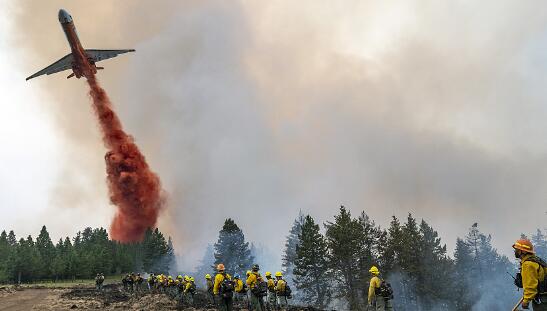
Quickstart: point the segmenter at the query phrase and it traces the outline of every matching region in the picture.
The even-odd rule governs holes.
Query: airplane
[[[79,78],[88,74],[96,74],[98,70],[105,69],[102,67],[97,67],[96,63],[100,61],[118,56],[120,54],[136,51],[133,49],[113,50],[83,49],[77,34],[73,20],[70,14],[62,8],[58,14],[59,21],[64,31],[71,49],[71,52],[65,56],[49,66],[26,78],[28,80],[45,74],[48,75],[71,69],[73,71],[67,78],[67,79],[75,76]],[[88,73],[87,67],[91,69],[91,73]]]

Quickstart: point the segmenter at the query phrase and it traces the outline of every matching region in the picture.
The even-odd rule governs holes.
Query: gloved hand
[[[523,301],[521,305],[523,309],[529,309],[529,302],[525,301]]]

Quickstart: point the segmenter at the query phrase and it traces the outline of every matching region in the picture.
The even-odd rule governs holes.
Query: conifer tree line
[[[517,267],[516,262],[499,253],[491,244],[492,237],[480,231],[477,223],[473,224],[465,237],[457,239],[453,255],[449,256],[446,245],[442,243],[438,233],[424,220],[417,221],[410,213],[404,222],[393,215],[388,228],[381,228],[363,212],[358,217],[354,217],[343,205],[332,221],[326,221],[322,227],[310,216],[298,215],[287,237],[283,266],[288,279],[295,285],[294,296],[299,302],[319,308],[332,308],[350,310],[366,310],[370,275],[368,271],[373,264],[381,270],[381,277],[391,283],[395,291],[394,306],[396,310],[499,310],[515,305],[522,293],[517,292],[509,273],[514,275]],[[530,238],[534,243],[538,255],[545,258],[547,254],[547,238],[541,230],[537,230]],[[507,241],[508,249],[515,241]]]
[[[127,244],[123,244],[109,239],[106,229],[102,228],[87,228],[77,233],[75,237],[60,239],[54,244],[45,226],[43,226],[36,240],[31,236],[18,239],[13,231],[1,231],[0,236],[0,283],[8,283],[31,282],[39,280],[59,280],[92,278],[98,273],[110,275],[133,272],[166,272],[175,267],[175,258],[174,249],[170,238],[166,239],[164,235],[157,229],[148,229],[142,242]]]

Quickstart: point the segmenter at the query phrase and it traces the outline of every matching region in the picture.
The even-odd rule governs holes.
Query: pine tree
[[[36,240],[36,248],[39,254],[40,259],[39,260],[40,263],[38,269],[39,277],[44,278],[48,278],[53,275],[52,270],[52,263],[55,257],[55,248],[52,242],[48,232],[45,225],[43,226]]]
[[[64,278],[75,278],[77,266],[76,265],[77,261],[75,253],[74,248],[69,237],[66,237],[63,243],[63,247],[61,256],[64,264],[63,274]],[[107,273],[109,272],[104,272]]]
[[[29,235],[26,240],[22,238],[20,239],[15,252],[14,269],[16,273],[16,278],[17,282],[25,282],[34,279],[37,275],[40,258],[40,256],[35,246],[35,243],[30,235]]]
[[[231,218],[226,219],[222,229],[219,233],[219,237],[217,242],[214,246],[215,250],[215,265],[222,263],[226,266],[226,271],[235,274],[245,275],[245,272],[253,265],[254,258],[251,254],[248,242],[245,242],[245,238],[242,231]]]
[[[6,231],[2,231],[0,235],[0,284],[1,282],[5,282],[7,281],[9,277],[8,266],[8,262],[11,250],[11,248],[8,242],[7,235]]]
[[[145,233],[144,239],[142,243],[142,251],[143,257],[142,259],[143,269],[148,272],[161,273],[168,273],[169,269],[169,263],[167,257],[169,250],[168,244],[163,234],[162,234],[157,227],[155,230],[148,229]]]
[[[13,230],[11,230],[8,235],[7,240],[9,245],[13,247],[17,245],[17,241],[16,236]]]
[[[359,252],[363,247],[364,237],[362,227],[358,220],[352,218],[350,212],[342,205],[339,214],[335,216],[335,221],[325,223],[327,242],[330,250],[329,257],[329,261],[330,265],[333,270],[333,276],[336,281],[335,292],[337,298],[345,298],[349,304],[349,309],[356,310],[360,308],[359,294],[361,285],[355,271],[359,271]]]
[[[324,309],[330,302],[331,298],[331,294],[330,290],[331,286],[328,260],[325,258],[329,253],[327,242],[320,232],[319,226],[314,221],[312,217],[308,215],[305,218],[297,247],[293,281],[300,294],[300,300],[319,309]]]
[[[458,238],[456,242],[456,248],[454,254],[454,270],[455,276],[454,293],[456,297],[460,297],[455,302],[456,310],[460,311],[471,310],[473,305],[480,297],[477,291],[469,291],[469,288],[473,287],[473,281],[475,278],[472,274],[470,268],[474,265],[473,250],[462,239]]]
[[[534,246],[535,252],[536,250],[536,255],[544,259],[547,259],[547,236],[544,235],[540,229],[537,229],[536,233],[532,235],[532,239],[531,240]]]
[[[419,270],[417,276],[417,285],[415,291],[422,307],[426,309],[433,309],[434,307],[442,309],[448,309],[448,306],[453,304],[453,285],[455,282],[453,266],[453,262],[447,255],[446,245],[441,245],[441,240],[437,232],[422,219],[419,228],[419,254],[421,255],[419,259]]]
[[[400,303],[409,309],[413,310],[418,309],[419,303],[420,305],[419,297],[415,295],[415,289],[417,288],[420,271],[420,264],[421,258],[430,255],[428,254],[420,254],[420,232],[416,221],[410,213],[407,218],[407,222],[402,226],[401,231],[402,237],[400,243],[396,249],[398,261],[398,266],[402,275],[401,286]]]
[[[294,268],[294,264],[296,257],[296,250],[301,232],[303,223],[305,218],[302,212],[300,210],[299,215],[294,221],[288,236],[286,237],[285,248],[284,254],[282,260],[282,271],[285,277],[289,279],[292,275],[292,272]]]
[[[482,310],[495,310],[502,309],[503,306],[510,305],[517,296],[513,289],[511,282],[507,282],[506,272],[514,271],[514,267],[506,256],[499,255],[496,250],[491,246],[491,236],[481,233],[478,228],[478,223],[472,225],[466,239],[466,243],[471,251],[472,263],[467,268],[470,274],[470,283],[480,295],[480,299],[476,300],[473,307]],[[508,293],[502,297],[496,297],[496,293],[490,290],[491,284],[496,284],[497,289],[501,292]]]
[[[390,227],[380,235],[378,244],[379,254],[379,264],[386,278],[388,276],[392,273],[396,273],[400,272],[400,251],[403,246],[403,236],[402,227],[399,220],[393,215],[390,223]]]
[[[167,248],[166,261],[167,267],[167,271],[174,273],[177,271],[176,261],[176,257],[174,252],[174,248],[171,237],[169,237],[168,240]]]

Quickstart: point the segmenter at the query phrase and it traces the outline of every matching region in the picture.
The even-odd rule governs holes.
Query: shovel
[[[523,297],[521,297],[517,304],[512,308],[512,311],[517,311],[521,309],[518,308],[523,301]]]

